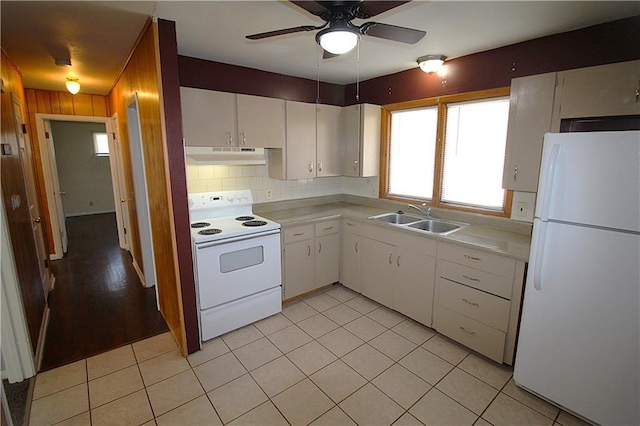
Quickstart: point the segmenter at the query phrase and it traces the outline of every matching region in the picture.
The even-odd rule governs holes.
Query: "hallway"
[[[116,225],[115,213],[86,216],[71,217],[66,220],[69,243],[68,251],[63,259],[51,262],[52,270],[56,278],[55,287],[49,296],[50,317],[41,368],[41,372],[168,331],[167,326],[156,306],[155,288],[142,288],[127,252],[119,249]]]

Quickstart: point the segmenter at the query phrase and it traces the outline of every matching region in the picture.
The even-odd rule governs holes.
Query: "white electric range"
[[[201,340],[205,341],[282,311],[280,224],[253,214],[252,209],[252,195],[250,190],[238,190],[190,194],[188,198],[190,218],[195,279],[197,290]]]

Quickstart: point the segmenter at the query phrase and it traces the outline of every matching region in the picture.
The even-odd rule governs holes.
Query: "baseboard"
[[[65,218],[83,216],[93,215],[111,213],[115,213],[115,210],[102,210],[100,211],[96,211],[80,212],[69,214],[65,214]]]
[[[138,276],[143,287],[146,287],[144,276],[139,266],[135,260],[133,260],[132,263],[135,270]]]
[[[46,333],[48,326],[50,315],[50,310],[48,305],[45,305],[45,310],[40,330],[36,352],[34,358],[34,362],[36,373],[40,370],[46,339]]]

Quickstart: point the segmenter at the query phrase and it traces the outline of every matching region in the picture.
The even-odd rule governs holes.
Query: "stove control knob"
[[[228,202],[232,202],[234,198],[233,197],[232,195],[228,195],[227,198],[227,200]]]
[[[238,192],[236,195],[236,199],[240,201],[242,198],[240,194]]]
[[[243,199],[247,200],[248,199],[248,195],[245,193],[243,193]]]

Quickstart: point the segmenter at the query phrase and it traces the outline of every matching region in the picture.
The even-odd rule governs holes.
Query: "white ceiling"
[[[25,87],[50,90],[64,90],[64,77],[79,77],[83,93],[106,94],[112,86],[148,16],[154,16],[176,22],[179,54],[306,78],[342,84],[356,82],[357,74],[357,51],[329,60],[319,59],[323,53],[314,41],[315,32],[305,32],[256,41],[247,40],[244,35],[303,25],[317,25],[323,23],[320,19],[287,1],[4,1],[0,2],[2,47],[23,72]],[[415,0],[367,20],[426,30],[427,36],[414,46],[368,37],[362,37],[359,55],[359,78],[363,80],[416,67],[416,58],[428,54],[442,54],[453,58],[552,34],[567,31],[640,14],[640,1],[433,1]],[[54,58],[70,54],[73,67],[59,67],[54,64]],[[355,20],[358,25],[366,21]]]

